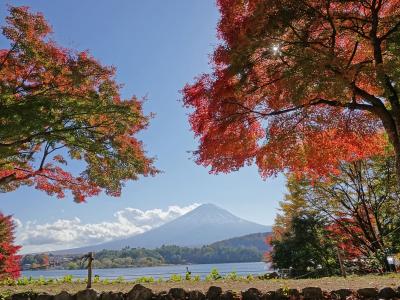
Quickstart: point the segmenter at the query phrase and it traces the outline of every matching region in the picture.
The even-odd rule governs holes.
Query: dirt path
[[[375,288],[390,287],[397,289],[400,285],[400,274],[393,274],[382,276],[375,275],[357,276],[351,276],[346,279],[339,277],[329,277],[318,279],[299,279],[295,280],[285,279],[259,280],[246,281],[242,280],[238,281],[228,281],[222,280],[210,282],[203,281],[199,282],[188,282],[186,281],[174,283],[168,282],[142,284],[152,289],[154,292],[167,291],[173,287],[181,287],[187,290],[200,290],[204,292],[212,285],[220,286],[224,290],[242,291],[252,287],[256,288],[262,291],[276,290],[280,288],[294,288],[301,289],[305,287],[319,287],[325,290],[329,291],[343,288],[356,289],[368,287],[377,287]],[[75,292],[85,288],[85,284],[69,283],[55,283],[57,284],[41,285],[11,286],[0,286],[0,292],[21,292],[25,291],[46,292],[53,294],[57,293],[63,290],[70,292]],[[116,291],[127,292],[135,285],[131,281],[126,283],[104,284],[98,283],[93,285],[93,288],[99,292],[106,291]]]

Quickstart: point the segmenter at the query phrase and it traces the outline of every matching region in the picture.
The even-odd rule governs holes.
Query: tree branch
[[[227,101],[223,104],[231,104],[236,105],[245,110],[245,112],[259,115],[263,117],[267,117],[281,115],[285,114],[302,109],[313,106],[324,105],[335,107],[339,107],[351,109],[365,110],[366,111],[375,112],[374,106],[370,105],[353,102],[348,102],[344,103],[339,101],[333,100],[329,100],[320,98],[316,98],[307,103],[289,108],[270,112],[263,112],[252,109],[236,101]]]
[[[385,40],[386,39],[392,34],[396,32],[396,31],[400,29],[400,20],[394,27],[389,30],[384,34],[381,37],[377,38],[381,41]]]

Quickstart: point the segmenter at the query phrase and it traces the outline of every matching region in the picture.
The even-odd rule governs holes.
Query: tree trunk
[[[400,113],[400,109],[397,105],[391,113],[394,125],[394,129],[390,137],[390,135],[389,134],[389,139],[393,140],[391,142],[394,148],[395,152],[396,173],[398,185],[400,186]]]
[[[394,149],[395,155],[395,163],[397,182],[400,187],[400,136],[398,128],[400,128],[400,124],[399,118],[398,118],[394,115],[386,111],[386,112],[381,113],[377,116],[379,116],[381,120],[385,130],[388,136],[389,141],[392,145]]]
[[[400,150],[395,150],[395,160],[396,170],[397,182],[400,187]]]

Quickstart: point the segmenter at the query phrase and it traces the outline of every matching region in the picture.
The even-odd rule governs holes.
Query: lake
[[[253,262],[249,263],[235,263],[213,264],[200,264],[174,265],[150,267],[124,268],[102,269],[93,269],[93,275],[98,275],[102,279],[114,279],[120,276],[123,276],[125,280],[133,280],[140,277],[147,276],[147,277],[152,276],[155,280],[161,277],[164,279],[168,279],[173,274],[180,274],[184,276],[186,272],[186,267],[188,267],[193,276],[198,275],[203,279],[213,268],[217,268],[220,274],[223,275],[234,271],[239,275],[243,276],[264,274],[272,271],[270,268],[270,264],[262,262]],[[60,278],[66,275],[71,275],[75,278],[87,278],[87,270],[36,270],[34,271],[23,271],[22,276],[37,278],[41,277],[48,278]]]

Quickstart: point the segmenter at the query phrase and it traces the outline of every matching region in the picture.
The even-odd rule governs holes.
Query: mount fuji
[[[207,245],[219,241],[254,233],[271,232],[271,227],[248,221],[234,215],[228,211],[213,204],[203,204],[198,207],[174,220],[160,226],[138,235],[123,239],[111,241],[96,245],[66,250],[57,251],[51,252],[55,254],[77,254],[86,253],[90,251],[99,251],[104,249],[111,250],[118,250],[128,246],[132,248],[146,248],[151,249],[159,247],[163,245],[172,245],[193,247]]]

